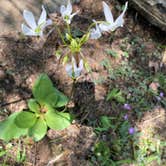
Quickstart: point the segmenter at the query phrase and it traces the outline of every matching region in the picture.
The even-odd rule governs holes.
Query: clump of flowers
[[[99,21],[93,20],[93,22],[89,27],[87,33],[84,34],[82,38],[74,38],[71,32],[71,28],[70,25],[72,21],[72,18],[80,11],[73,12],[73,10],[72,5],[70,0],[67,0],[67,4],[65,5],[61,5],[60,10],[61,15],[66,25],[68,31],[66,32],[65,36],[61,35],[64,34],[58,29],[61,38],[63,43],[70,51],[69,55],[64,59],[66,67],[65,68],[68,75],[74,80],[80,76],[81,72],[84,68],[89,71],[89,66],[85,58],[83,53],[81,51],[82,46],[90,39],[99,39],[102,35],[103,32],[108,32],[115,31],[118,27],[122,27],[124,23],[124,19],[123,18],[126,11],[127,10],[128,2],[126,2],[123,12],[120,15],[116,20],[114,20],[113,15],[108,5],[104,2],[102,2],[103,4],[103,9],[106,21]],[[52,24],[52,20],[51,19],[47,19],[47,14],[45,9],[43,5],[42,8],[42,12],[39,19],[37,23],[36,22],[33,13],[27,10],[24,10],[23,15],[24,18],[27,24],[28,25],[22,24],[22,31],[24,35],[31,36],[38,36],[43,37],[43,32],[44,30],[47,26]],[[57,25],[56,28],[58,28]]]
[[[95,20],[96,29],[91,29],[91,39],[97,39],[101,37],[102,36],[102,32],[106,32],[115,31],[118,27],[122,27],[124,23],[124,18],[123,18],[126,11],[127,10],[128,2],[126,2],[125,6],[123,11],[118,18],[114,21],[113,15],[108,5],[103,1],[103,8],[106,21],[99,21],[99,26],[98,24]]]

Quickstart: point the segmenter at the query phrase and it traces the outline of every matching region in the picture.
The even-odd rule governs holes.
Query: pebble
[[[0,80],[3,80],[5,78],[5,74],[4,70],[0,69]]]

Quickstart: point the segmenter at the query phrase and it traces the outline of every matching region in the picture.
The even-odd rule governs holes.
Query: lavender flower
[[[124,120],[128,120],[128,115],[126,113],[124,116]]]
[[[130,127],[128,131],[130,135],[133,135],[135,132],[135,128],[134,127]]]
[[[162,92],[161,91],[159,95],[162,99],[164,97],[164,93]]]
[[[129,104],[125,103],[123,107],[125,110],[131,110],[131,106]]]

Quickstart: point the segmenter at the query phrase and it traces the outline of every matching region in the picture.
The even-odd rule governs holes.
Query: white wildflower
[[[78,11],[72,14],[72,5],[70,1],[71,0],[68,0],[68,2],[66,8],[63,4],[60,8],[60,12],[62,16],[64,21],[68,24],[70,24],[72,19],[78,12]]]
[[[90,39],[97,39],[101,37],[102,35],[101,31],[96,21],[94,20],[92,21],[96,24],[96,28],[92,28],[90,31]]]
[[[108,5],[104,2],[103,3],[103,7],[105,16],[106,22],[100,24],[99,26],[102,32],[106,31],[110,32],[108,31],[113,31],[117,28],[121,26],[122,27],[124,23],[124,21],[123,17],[127,9],[128,3],[127,1],[125,4],[125,6],[123,11],[118,18],[114,21],[114,19],[111,11]]]
[[[43,36],[43,32],[45,27],[52,24],[52,20],[50,19],[47,20],[47,14],[45,9],[43,5],[42,6],[42,12],[39,19],[37,23],[36,24],[35,18],[32,12],[28,11],[29,10],[24,10],[23,15],[24,18],[28,26],[27,26],[24,24],[22,24],[22,31],[24,35],[31,36],[41,36],[41,37]]]
[[[79,77],[84,67],[83,64],[83,60],[81,59],[77,67],[76,61],[73,57],[72,59],[72,63],[71,61],[72,64],[67,64],[65,68],[67,73],[70,77],[75,79],[75,78]]]

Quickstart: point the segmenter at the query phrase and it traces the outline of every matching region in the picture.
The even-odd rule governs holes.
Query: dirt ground
[[[122,45],[128,50],[129,58],[125,61],[128,63],[134,59],[135,61],[134,66],[136,70],[140,68],[152,73],[158,71],[162,72],[166,74],[164,57],[166,53],[165,48],[159,46],[166,44],[165,37],[165,33],[150,25],[140,16],[134,11],[129,9],[125,18],[125,24],[123,28],[119,28],[114,34],[105,34],[103,38],[97,41],[91,40],[85,45],[82,51],[91,66],[92,72],[88,74],[85,70],[82,75],[78,80],[76,84],[72,101],[71,111],[76,115],[76,120],[70,127],[60,132],[49,130],[45,139],[35,144],[31,139],[21,139],[26,144],[27,156],[26,166],[43,166],[47,165],[66,166],[89,166],[89,158],[93,146],[98,139],[93,131],[93,126],[90,122],[97,120],[102,115],[107,115],[114,116],[119,114],[119,105],[115,106],[105,99],[110,87],[117,83],[123,90],[131,84],[122,79],[114,81],[108,78],[108,70],[99,63],[107,57],[113,68],[117,68],[120,63],[125,60],[123,56],[124,52],[121,48]],[[13,112],[22,110],[27,107],[26,102],[32,96],[31,89],[34,82],[40,73],[47,73],[56,87],[68,96],[70,95],[72,81],[67,75],[63,66],[59,64],[54,52],[60,47],[60,39],[58,39],[56,32],[52,32],[43,46],[42,41],[38,39],[24,37],[19,33],[10,33],[6,33],[0,36],[0,109],[2,113],[1,119]],[[131,122],[139,127],[144,129],[148,120],[152,121],[156,120],[154,125],[157,131],[162,135],[163,139],[166,139],[165,127],[166,115],[165,109],[160,107],[154,107],[155,112],[146,112],[142,120],[136,119],[134,114],[129,115]],[[87,6],[83,9],[81,5],[77,6],[82,12],[73,21],[73,28],[78,28],[85,29],[92,17],[96,19],[103,17],[99,11],[96,15],[95,11],[90,12]],[[107,55],[105,49],[112,49],[119,55],[116,59]],[[138,47],[144,44],[143,53],[147,57],[144,61],[138,55]],[[138,45],[132,45],[131,41],[138,36],[139,39]],[[153,56],[155,51],[161,58],[157,59]],[[102,78],[103,83],[94,83]],[[17,147],[18,139],[12,143]],[[118,5],[118,2],[114,2],[112,6]],[[11,165],[16,165],[11,159]],[[113,12],[117,13],[117,9]],[[148,64],[154,64],[152,66]]]

